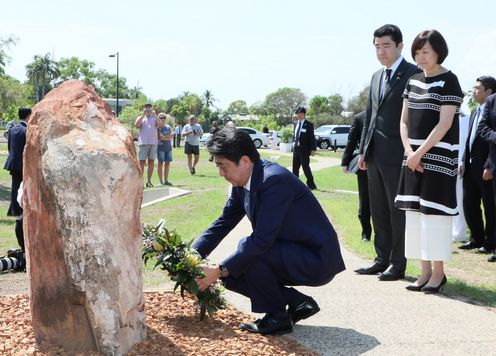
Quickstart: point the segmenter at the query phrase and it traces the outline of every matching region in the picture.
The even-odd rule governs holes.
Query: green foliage
[[[86,60],[81,60],[75,56],[70,58],[63,58],[58,61],[58,66],[60,73],[58,80],[60,82],[73,79],[78,79],[83,81],[86,83],[96,87],[97,76],[94,68],[95,64],[93,62]]]
[[[203,107],[203,103],[200,97],[196,94],[192,94],[188,92],[184,92],[181,96],[176,99],[178,99],[171,108],[170,113],[177,118],[182,122],[183,122],[188,115],[193,114],[198,115],[201,111]]]
[[[284,127],[279,131],[281,138],[281,142],[284,143],[290,143],[293,141],[294,129],[292,125],[288,125]]]
[[[310,116],[314,116],[326,113],[334,116],[340,116],[344,108],[343,104],[343,100],[342,96],[338,94],[336,94],[326,97],[317,95],[310,100],[308,114]]]
[[[33,95],[32,87],[22,83],[11,77],[6,75],[4,76],[0,76],[0,119],[7,120],[17,119],[18,113],[18,107],[25,106],[31,107],[34,103],[32,99]]]
[[[366,108],[368,98],[369,90],[370,86],[367,86],[356,96],[352,98],[348,101],[347,110],[347,111],[352,112],[353,116],[365,110]]]
[[[227,114],[233,115],[240,114],[246,114],[248,111],[248,107],[246,101],[242,100],[238,100],[229,104],[229,105],[225,112]]]
[[[52,59],[50,54],[48,53],[42,56],[40,55],[35,55],[32,62],[26,66],[26,75],[28,78],[28,82],[32,84],[34,90],[36,102],[41,101],[47,92],[53,88],[55,81],[59,76],[60,72],[58,68],[58,63]]]
[[[172,281],[176,282],[175,291],[179,286],[183,299],[185,290],[197,297],[197,301],[200,307],[200,320],[205,319],[207,311],[211,318],[217,310],[227,308],[227,301],[222,297],[223,287],[218,283],[214,284],[201,293],[194,278],[205,276],[202,269],[201,265],[208,263],[201,258],[195,250],[190,247],[191,241],[189,243],[183,242],[181,236],[174,230],[168,230],[162,226],[166,223],[162,219],[156,227],[149,225],[144,226],[142,234],[143,240],[143,259],[145,264],[151,259],[156,260],[154,268],[158,267],[167,272]]]
[[[312,117],[312,121],[313,121],[316,128],[317,128],[323,125],[338,124],[351,124],[353,117],[336,116],[332,114],[328,113],[323,113],[325,114],[316,115]]]
[[[10,58],[7,54],[4,49],[16,44],[17,40],[18,39],[12,36],[10,36],[5,38],[4,37],[0,37],[0,76],[4,75],[5,73],[5,65],[9,62]]]
[[[281,126],[290,124],[293,120],[295,110],[300,106],[306,106],[306,96],[302,93],[300,89],[292,88],[281,88],[276,91],[267,95],[263,104],[268,113],[274,115],[277,122]]]

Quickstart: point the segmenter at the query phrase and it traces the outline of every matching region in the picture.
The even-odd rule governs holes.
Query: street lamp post
[[[108,56],[113,58],[116,57],[117,67],[117,72],[116,77],[117,75],[116,92],[116,117],[120,116],[119,115],[119,52],[115,53]]]

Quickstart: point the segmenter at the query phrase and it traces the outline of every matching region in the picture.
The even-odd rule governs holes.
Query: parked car
[[[237,129],[239,129],[248,133],[252,139],[257,149],[263,146],[268,146],[270,143],[269,139],[266,134],[252,128],[246,127],[237,127]]]
[[[270,146],[273,148],[278,148],[281,140],[281,137],[278,131],[269,131],[268,137],[270,142]]]
[[[351,125],[325,125],[316,129],[314,133],[318,148],[324,149],[333,148],[333,149],[342,148],[346,147],[348,136],[350,129]]]

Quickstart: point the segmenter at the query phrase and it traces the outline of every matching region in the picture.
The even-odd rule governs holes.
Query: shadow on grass
[[[295,325],[293,333],[288,337],[294,340],[319,354],[338,355],[359,355],[368,352],[381,344],[375,337],[358,332],[352,329],[341,328],[337,327],[302,325]]]

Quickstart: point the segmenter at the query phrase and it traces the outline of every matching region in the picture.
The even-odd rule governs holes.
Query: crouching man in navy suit
[[[294,323],[312,316],[320,310],[314,299],[296,290],[291,286],[322,286],[331,281],[335,275],[345,269],[335,230],[317,200],[307,187],[291,172],[277,164],[261,159],[249,135],[241,130],[227,130],[223,129],[211,137],[206,146],[219,170],[219,174],[232,184],[233,189],[221,215],[205,232],[194,241],[193,246],[203,258],[210,254],[246,214],[252,225],[253,233],[240,239],[237,249],[226,259],[217,265],[202,266],[206,277],[196,280],[202,291],[220,278],[226,288],[250,298],[253,312],[266,314],[252,323],[243,323],[239,326],[246,331],[263,334],[282,334],[292,332]]]

